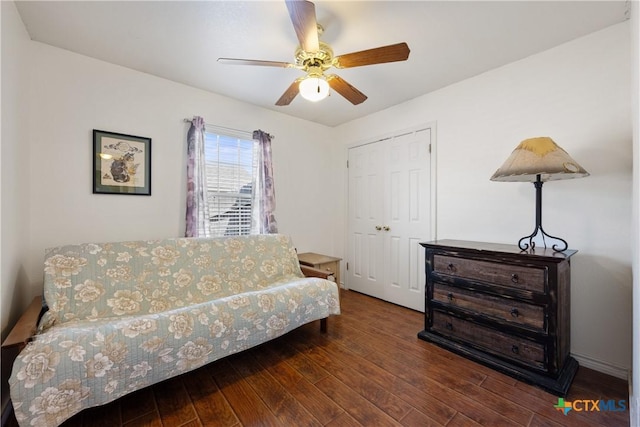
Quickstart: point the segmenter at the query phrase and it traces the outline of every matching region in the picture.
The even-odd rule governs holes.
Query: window
[[[205,131],[205,152],[207,183],[207,191],[210,219],[210,231],[212,236],[247,235],[251,233],[253,210],[253,190],[256,186],[257,157],[257,144],[254,140],[233,136],[218,134]]]

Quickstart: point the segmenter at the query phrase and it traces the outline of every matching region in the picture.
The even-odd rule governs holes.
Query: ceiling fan
[[[218,58],[218,62],[226,64],[252,65],[288,68],[296,68],[304,71],[306,75],[295,80],[277,101],[276,106],[288,106],[299,93],[307,99],[314,101],[323,99],[328,95],[330,87],[356,106],[367,99],[366,95],[337,75],[333,74],[325,75],[325,71],[332,67],[340,69],[407,60],[410,52],[408,45],[404,42],[351,53],[334,57],[332,48],[326,43],[319,41],[319,36],[324,29],[317,23],[314,3],[306,0],[285,0],[300,45],[295,52],[295,62],[291,63],[275,61],[243,59],[233,58]]]

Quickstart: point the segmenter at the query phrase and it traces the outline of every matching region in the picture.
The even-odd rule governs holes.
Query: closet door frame
[[[430,122],[421,125],[411,126],[413,127],[393,131],[386,134],[365,139],[345,146],[344,156],[346,165],[349,158],[349,154],[351,149],[361,146],[379,142],[404,134],[426,130],[430,131],[430,154],[429,158],[430,164],[429,213],[428,236],[427,240],[437,240],[437,219],[436,215],[437,209],[436,203],[437,199],[437,153],[436,122]],[[350,249],[350,209],[351,200],[349,176],[349,169],[345,167],[345,173],[344,178],[346,199],[344,215],[346,219],[345,229],[344,253],[346,254],[343,266],[345,270],[343,275],[345,288],[349,289],[350,270],[353,266],[348,264],[351,256]]]

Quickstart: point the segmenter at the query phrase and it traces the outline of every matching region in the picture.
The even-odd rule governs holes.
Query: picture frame
[[[151,196],[151,138],[124,134],[93,129],[93,194],[112,194]]]

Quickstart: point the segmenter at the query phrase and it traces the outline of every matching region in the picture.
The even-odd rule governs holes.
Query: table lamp
[[[494,181],[515,182],[532,182],[536,189],[536,225],[534,230],[530,235],[523,237],[518,241],[518,245],[521,250],[535,249],[535,240],[539,234],[546,249],[548,239],[553,241],[552,250],[559,252],[565,251],[568,247],[567,242],[563,239],[548,234],[543,230],[541,222],[542,202],[542,185],[545,181],[586,177],[590,174],[583,168],[564,150],[560,147],[549,137],[537,137],[524,140],[519,144],[504,163],[493,175],[490,180]]]

